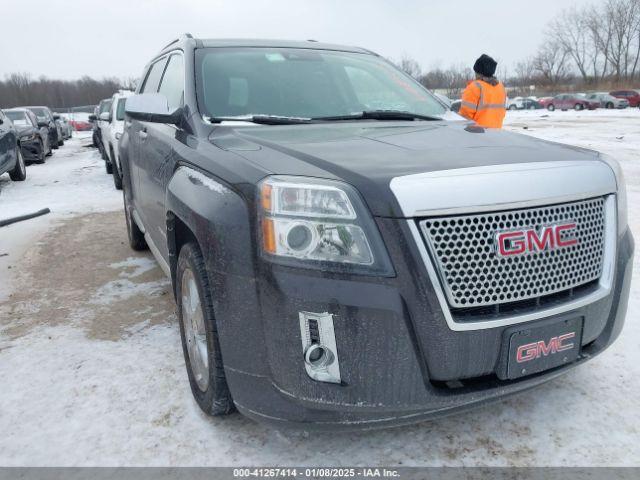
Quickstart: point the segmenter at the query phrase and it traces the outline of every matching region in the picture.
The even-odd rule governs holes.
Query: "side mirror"
[[[97,119],[96,115],[92,114],[88,117],[89,122],[95,122]]]
[[[54,114],[53,117],[54,120],[58,120],[60,119],[60,115],[56,114]]]
[[[99,115],[99,120],[102,121],[110,122],[111,120],[111,116],[109,112],[104,112]]]
[[[125,111],[131,118],[143,121],[158,123],[176,124],[180,122],[182,114],[182,108],[169,109],[167,97],[159,93],[145,93],[127,97],[125,107]]]

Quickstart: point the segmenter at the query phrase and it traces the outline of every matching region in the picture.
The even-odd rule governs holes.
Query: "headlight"
[[[628,223],[627,218],[627,203],[626,184],[623,172],[617,160],[611,156],[601,153],[600,158],[607,163],[614,172],[616,178],[617,188],[617,214],[618,232],[623,233],[626,231]]]
[[[262,181],[259,187],[259,215],[262,253],[268,259],[274,262],[327,270],[356,272],[390,276],[394,274],[389,258],[376,226],[355,189],[345,184],[328,180],[281,176],[272,176]]]

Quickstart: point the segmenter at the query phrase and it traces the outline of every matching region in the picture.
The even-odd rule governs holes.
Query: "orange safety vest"
[[[501,128],[506,112],[506,94],[503,84],[499,82],[494,85],[483,80],[472,80],[467,86],[463,92],[459,114],[471,120],[475,121],[478,125],[489,128]]]

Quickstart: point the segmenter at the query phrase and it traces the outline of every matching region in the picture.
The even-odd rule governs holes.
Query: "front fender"
[[[255,359],[266,358],[262,341],[262,326],[255,272],[257,257],[253,232],[255,228],[253,209],[243,196],[228,185],[191,167],[181,166],[176,170],[167,187],[165,202],[167,213],[167,237],[170,269],[175,293],[177,260],[181,243],[185,234],[194,236],[204,256],[209,280],[220,344],[226,368],[231,368],[255,374],[264,374],[265,364]]]

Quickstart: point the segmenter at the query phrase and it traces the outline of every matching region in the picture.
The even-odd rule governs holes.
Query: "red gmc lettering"
[[[499,256],[505,257],[538,252],[577,245],[578,241],[576,237],[566,234],[576,229],[576,223],[566,224],[544,227],[538,231],[532,229],[503,232],[498,232],[496,236],[497,252]]]
[[[519,363],[523,363],[545,356],[568,350],[574,347],[574,342],[567,342],[576,336],[574,331],[560,336],[552,337],[548,342],[548,343],[543,340],[519,346],[516,355],[516,361]]]

